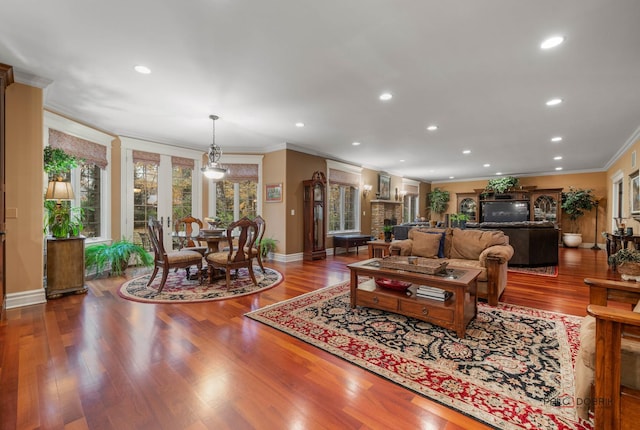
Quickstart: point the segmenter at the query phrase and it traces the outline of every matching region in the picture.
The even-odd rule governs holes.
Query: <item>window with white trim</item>
[[[360,193],[361,173],[362,168],[332,161],[327,159],[327,198],[328,214],[327,221],[328,225],[327,228],[329,234],[333,234],[351,232],[358,232],[360,228],[360,201],[359,197]]]
[[[420,216],[419,205],[419,182],[403,178],[402,182],[403,204],[403,222],[409,222],[418,221]]]

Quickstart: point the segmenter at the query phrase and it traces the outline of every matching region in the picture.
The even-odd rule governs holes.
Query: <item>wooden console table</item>
[[[47,237],[47,272],[46,295],[48,299],[58,298],[66,293],[85,294],[88,290],[85,284],[85,261],[84,257],[85,237],[79,235],[78,237],[62,238]]]
[[[333,236],[333,255],[336,256],[336,248],[341,247],[346,248],[346,253],[349,253],[349,248],[355,246],[356,248],[356,254],[358,254],[358,247],[366,245],[372,239],[371,235],[348,234],[350,235],[339,235]]]
[[[392,312],[426,321],[444,328],[455,331],[459,338],[464,338],[467,325],[477,315],[477,285],[476,280],[481,271],[477,269],[466,269],[449,268],[446,275],[431,275],[379,267],[377,259],[370,259],[348,265],[351,273],[350,280],[350,304],[352,309],[358,305]],[[452,297],[445,301],[432,300],[415,296],[416,285],[424,285],[436,287],[453,293]],[[407,292],[378,287],[372,280],[376,278],[383,278],[414,283]],[[358,280],[358,276],[367,276],[374,278],[366,283],[371,289],[363,289]]]

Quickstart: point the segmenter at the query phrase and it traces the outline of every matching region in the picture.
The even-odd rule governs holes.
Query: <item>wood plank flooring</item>
[[[347,264],[367,257],[353,252],[313,262],[265,263],[285,274],[284,283],[263,293],[225,301],[196,304],[142,304],[120,299],[116,290],[125,278],[109,278],[89,281],[89,294],[82,296],[67,296],[38,305],[9,310],[0,325],[0,429],[191,429],[464,429],[487,428],[471,419],[298,340],[242,316],[246,312],[348,279]],[[583,282],[584,277],[617,278],[607,267],[605,251],[560,248],[560,275],[556,278],[509,273],[508,287],[500,301],[583,316],[588,300],[588,290]]]

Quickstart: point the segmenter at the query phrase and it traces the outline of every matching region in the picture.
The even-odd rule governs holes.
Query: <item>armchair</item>
[[[575,372],[576,376],[576,404],[579,416],[587,418],[590,407],[594,410],[594,429],[626,429],[637,428],[637,424],[640,420],[640,284],[633,282],[617,281],[601,279],[585,279],[585,283],[590,286],[590,303],[587,309],[589,315],[584,318],[580,331],[580,346],[576,360]],[[633,311],[607,306],[608,300],[636,305]]]

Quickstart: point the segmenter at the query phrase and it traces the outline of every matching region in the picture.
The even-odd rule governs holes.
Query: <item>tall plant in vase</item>
[[[590,211],[595,207],[596,201],[591,189],[582,189],[570,187],[569,192],[562,192],[562,203],[561,207],[570,220],[569,227],[563,234],[563,242],[566,247],[578,247],[582,242],[582,236],[580,232],[580,228],[579,219],[584,216],[586,211]]]
[[[432,214],[438,214],[439,218],[441,218],[441,214],[445,212],[448,206],[448,203],[450,199],[450,194],[448,191],[438,188],[434,188],[428,195],[428,204]]]

